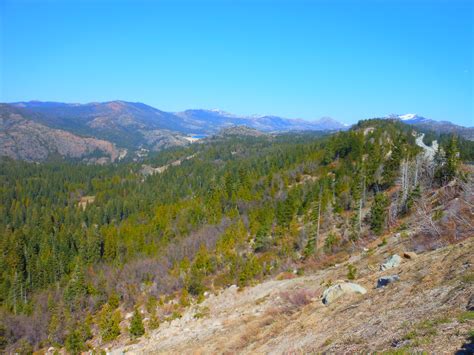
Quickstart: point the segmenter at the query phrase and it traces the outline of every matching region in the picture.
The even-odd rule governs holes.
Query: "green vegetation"
[[[383,193],[379,193],[375,195],[374,202],[371,209],[370,214],[370,226],[373,231],[378,235],[379,235],[383,232],[385,228],[387,212],[386,210],[388,206],[388,199]]]
[[[130,337],[132,338],[136,338],[141,336],[145,334],[145,329],[143,323],[142,317],[140,312],[137,307],[134,312],[132,317],[131,320],[129,328]]]
[[[461,322],[465,322],[469,320],[474,320],[474,311],[465,311],[458,316],[458,320]]]
[[[357,269],[354,265],[350,264],[348,264],[347,267],[348,270],[347,275],[347,279],[350,280],[355,280],[357,276]]]
[[[413,341],[411,343],[412,346],[416,346],[421,344],[425,344],[430,342],[430,338],[438,333],[437,327],[441,324],[449,323],[451,320],[447,317],[440,317],[430,320],[424,320],[415,324],[412,328],[412,330],[405,334],[404,339]]]
[[[440,145],[435,157],[436,165],[435,174],[435,178],[440,185],[445,184],[453,179],[457,174],[460,162],[458,145],[456,137],[452,136],[443,147]]]
[[[468,272],[462,276],[461,279],[464,283],[474,283],[474,272]]]
[[[112,309],[109,304],[105,304],[100,311],[98,315],[98,323],[102,340],[102,341],[106,342],[112,340],[113,340],[119,336],[121,332],[120,327],[121,316],[119,311]]]
[[[91,329],[97,329],[103,343],[113,340],[125,330],[120,328],[121,313],[144,305],[148,315],[147,329],[155,329],[162,320],[156,310],[169,300],[178,299],[180,304],[167,319],[179,318],[181,309],[201,298],[205,290],[234,285],[242,287],[287,270],[304,258],[318,258],[351,249],[359,240],[386,231],[389,190],[395,183],[401,162],[413,159],[419,152],[410,128],[400,123],[383,120],[362,121],[352,130],[328,136],[290,134],[278,136],[216,138],[205,143],[164,151],[145,162],[155,167],[189,156],[195,156],[161,173],[146,177],[141,174],[141,164],[129,162],[100,166],[54,162],[36,164],[0,159],[0,346],[10,350],[28,346],[34,349],[47,345],[64,346],[71,354],[87,348],[87,340],[91,338]],[[133,320],[132,337],[140,336],[145,330],[139,313]],[[458,163],[448,151],[445,159],[448,169],[443,178],[449,179]],[[86,196],[94,196],[94,201],[80,208],[79,203]],[[356,269],[348,271],[348,277],[356,277]],[[362,209],[370,209],[369,215],[363,216]],[[83,329],[76,326],[87,322],[88,326]],[[5,342],[4,333],[13,335]]]

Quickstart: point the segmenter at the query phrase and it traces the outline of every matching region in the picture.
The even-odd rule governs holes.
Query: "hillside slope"
[[[356,300],[368,300],[349,321],[378,319],[390,325],[405,326],[379,314],[385,305],[376,300],[381,291],[373,291],[380,263],[394,251],[413,251],[422,255],[467,240],[473,235],[472,214],[473,197],[472,166],[461,164],[455,138],[439,143],[443,150],[434,161],[425,154],[424,140],[412,128],[395,121],[371,120],[358,123],[349,131],[323,136],[315,134],[258,135],[246,128],[247,135],[224,134],[187,147],[165,151],[141,163],[128,162],[99,166],[54,161],[37,164],[1,159],[0,224],[0,324],[0,351],[23,353],[51,348],[72,353],[120,348],[138,342],[137,352],[165,350],[179,353],[186,344],[186,350],[227,350],[234,352],[287,351],[286,339],[299,349],[321,348],[321,344],[314,341],[314,328],[332,338],[325,346],[360,344],[360,349],[384,349],[392,337],[382,344],[373,333],[359,334],[358,322],[342,336],[344,325],[332,323],[330,310],[347,301],[343,298],[323,308],[319,297],[331,284],[344,290],[353,287],[367,295]],[[400,274],[401,281],[387,288],[416,287],[415,299],[420,293],[451,287],[448,276],[416,288],[433,266],[423,261],[423,268]],[[471,282],[470,269],[460,270],[456,258],[435,266],[443,273],[453,266],[458,273],[467,272],[465,282]],[[299,281],[280,282],[296,275],[309,277],[304,290],[293,290]],[[390,305],[401,314],[411,311],[397,302],[407,298],[404,290]],[[393,344],[417,348],[417,333]],[[303,325],[300,333],[289,324],[300,312]],[[454,325],[457,337],[467,337],[464,325]],[[429,305],[444,310],[438,299],[427,298]],[[337,282],[343,278],[354,279],[358,286]],[[203,341],[194,343],[191,325]],[[172,331],[178,339],[183,334],[182,345],[169,338]],[[209,294],[232,293],[209,301]],[[454,301],[461,313],[465,301]],[[318,321],[332,327],[320,331]],[[355,340],[340,342],[352,332]],[[282,335],[282,342],[272,343],[270,339]],[[453,314],[466,322],[470,315]],[[279,292],[266,297],[265,290]],[[156,334],[158,342],[146,340]],[[259,318],[247,317],[251,311]],[[470,261],[459,253],[460,260]],[[233,294],[236,287],[244,291]],[[249,298],[239,298],[249,292]],[[202,324],[191,319],[202,319]]]
[[[21,111],[16,110],[4,105],[0,105],[0,155],[7,156],[14,159],[20,159],[30,161],[42,161],[55,154],[65,157],[79,159],[85,159],[92,162],[112,162],[126,155],[126,150],[117,148],[114,144],[108,141],[89,137],[82,137],[61,129],[53,129],[42,124],[26,118]]]
[[[312,275],[283,280],[273,280],[241,290],[233,286],[216,295],[210,295],[202,304],[193,306],[179,319],[163,324],[159,329],[135,344],[116,348],[112,353],[168,353],[183,354],[206,353],[302,353],[326,351],[334,353],[348,353],[364,351],[404,350],[452,353],[461,349],[468,341],[468,333],[474,325],[472,314],[467,308],[474,291],[473,278],[474,274],[473,263],[474,238],[422,254],[413,259],[405,259],[399,267],[381,272],[378,267],[389,255],[398,254],[403,255],[408,243],[398,234],[385,246],[378,248],[375,254],[364,252],[352,256],[348,261],[318,272]],[[345,297],[328,306],[322,304],[320,297],[328,282],[345,279],[348,262],[355,266],[361,275],[354,281],[366,288],[368,294]],[[399,274],[400,281],[379,289],[375,288],[378,277]],[[196,318],[204,309],[207,314],[202,318]],[[377,240],[367,247],[377,248]]]

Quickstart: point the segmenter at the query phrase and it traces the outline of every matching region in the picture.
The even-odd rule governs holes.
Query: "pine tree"
[[[435,156],[435,179],[440,185],[444,185],[452,180],[457,176],[460,162],[459,156],[460,156],[456,137],[452,135],[450,139],[444,149],[440,145],[437,152]]]
[[[267,250],[269,243],[268,233],[267,228],[263,227],[260,227],[257,232],[255,237],[254,250],[256,252],[262,252],[266,250]]]
[[[72,306],[73,302],[81,298],[87,294],[87,287],[85,283],[85,279],[84,274],[82,268],[81,261],[78,261],[75,268],[70,280],[64,292],[64,299]]]
[[[65,347],[69,354],[80,354],[86,347],[83,339],[79,329],[77,328],[73,330],[67,335],[65,342]]]
[[[385,227],[387,212],[386,210],[388,205],[388,200],[386,196],[382,193],[375,194],[374,202],[371,208],[370,215],[370,225],[372,230],[378,235],[382,233]]]
[[[142,336],[145,332],[142,317],[139,310],[136,308],[133,315],[129,328],[130,337],[133,339]]]
[[[448,143],[446,147],[446,160],[445,177],[446,181],[450,181],[455,178],[458,172],[459,164],[459,150],[457,144],[457,140],[455,136],[452,136]]]
[[[117,310],[114,311],[107,303],[102,308],[99,314],[99,318],[98,323],[101,337],[103,342],[107,342],[114,339],[120,335],[120,323],[121,319],[120,312]]]

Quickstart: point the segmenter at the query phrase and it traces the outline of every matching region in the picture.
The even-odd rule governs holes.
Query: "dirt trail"
[[[159,329],[141,339],[139,343],[114,349],[113,354],[130,353],[139,354],[148,353],[202,354],[219,353],[304,353],[316,351],[326,351],[339,353],[361,351],[400,350],[452,353],[461,348],[467,340],[467,334],[474,326],[474,321],[461,319],[473,292],[474,238],[433,251],[424,253],[413,259],[405,259],[399,267],[380,272],[378,265],[395,252],[403,255],[402,245],[398,239],[403,237],[393,237],[389,244],[380,248],[372,256],[365,253],[353,256],[350,262],[356,266],[360,276],[354,281],[367,289],[367,294],[347,296],[328,306],[323,305],[319,297],[325,288],[322,283],[344,279],[347,272],[347,263],[328,268],[312,275],[281,281],[272,280],[240,291],[234,285],[217,295],[210,295],[202,304],[191,307],[181,318],[161,325]],[[304,293],[312,293],[315,297],[306,305],[292,304],[285,295]],[[374,288],[379,277],[398,273],[401,280],[381,289]],[[196,320],[195,314],[207,310],[207,315]]]

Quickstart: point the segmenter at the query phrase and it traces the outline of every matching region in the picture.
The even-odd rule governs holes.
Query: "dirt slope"
[[[473,313],[466,310],[470,298],[474,293],[474,238],[419,255],[413,259],[404,259],[402,264],[396,268],[379,272],[379,264],[395,252],[403,256],[404,249],[402,236],[392,238],[388,245],[378,248],[371,256],[366,252],[353,256],[349,262],[356,266],[359,274],[355,282],[366,288],[368,292],[364,295],[347,296],[328,306],[322,304],[320,297],[329,281],[334,283],[345,278],[347,273],[347,263],[335,266],[312,275],[279,281],[273,280],[239,291],[234,285],[217,295],[211,295],[201,304],[190,307],[181,319],[163,323],[158,330],[142,338],[138,343],[115,348],[112,353],[163,353],[196,354],[219,353],[285,353],[321,351],[340,353],[367,350],[401,350],[414,351],[421,350],[439,353],[453,353],[469,343],[468,335],[474,328]],[[381,289],[374,288],[379,277],[394,274],[400,275],[400,281]]]

